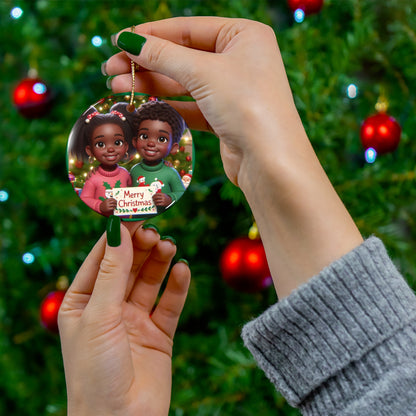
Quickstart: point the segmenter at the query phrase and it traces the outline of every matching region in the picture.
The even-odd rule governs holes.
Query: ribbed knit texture
[[[292,405],[301,409],[304,415],[416,415],[416,297],[390,260],[380,239],[371,237],[360,246],[326,268],[319,274],[243,328],[242,336],[246,345],[268,377]]]

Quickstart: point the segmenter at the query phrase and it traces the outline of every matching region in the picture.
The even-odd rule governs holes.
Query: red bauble
[[[385,113],[380,112],[365,119],[361,127],[360,135],[362,144],[365,149],[372,148],[379,154],[393,152],[397,147],[400,141],[401,132],[401,128],[398,122],[392,117]]]
[[[272,281],[263,245],[260,239],[250,239],[247,237],[240,237],[229,243],[221,255],[220,264],[221,273],[226,283],[233,288],[239,291],[251,293],[260,291],[271,285]]]
[[[324,0],[288,0],[288,5],[290,9],[294,12],[299,9],[303,10],[306,16],[307,15],[320,12],[323,6]]]
[[[42,302],[40,309],[40,319],[43,326],[52,332],[58,332],[58,321],[57,323],[58,313],[61,305],[66,292],[62,290],[58,290],[49,293]]]
[[[36,118],[44,116],[51,108],[52,100],[51,92],[44,82],[38,78],[26,78],[18,84],[13,93],[13,101],[20,114],[28,118]]]
[[[79,169],[82,169],[84,165],[84,162],[81,160],[76,160],[75,163],[75,167]]]

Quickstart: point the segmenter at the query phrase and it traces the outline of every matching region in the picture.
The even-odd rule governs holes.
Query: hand
[[[166,194],[159,192],[153,195],[153,201],[155,205],[161,207],[165,207],[169,206],[172,202],[172,198]]]
[[[181,310],[184,304],[190,280],[190,271],[185,263],[180,262],[173,266],[167,285],[156,308],[153,310],[161,284],[176,251],[175,245],[169,240],[161,241],[159,235],[151,229],[144,230],[138,223],[128,223],[131,233],[125,226],[121,225],[121,244],[117,247],[111,247],[107,244],[105,235],[99,240],[81,267],[74,281],[68,290],[61,307],[58,319],[63,353],[68,395],[68,415],[85,416],[93,414],[103,416],[168,415],[171,390],[171,362],[173,338]]]
[[[230,180],[242,188],[256,220],[265,249],[278,296],[282,298],[323,268],[361,243],[362,237],[329,181],[314,152],[295,107],[274,32],[271,28],[260,23],[246,20],[211,17],[190,17],[169,19],[137,25],[134,31],[144,37],[133,40],[133,46],[139,46],[145,40],[140,52],[136,50],[136,55],[123,52],[111,57],[104,66],[109,75],[117,75],[111,85],[114,92],[128,91],[131,85],[130,60],[134,60],[141,68],[136,79],[136,90],[145,93],[168,96],[191,95],[196,102],[172,102],[192,129],[213,130],[220,139],[221,155],[225,171]],[[129,49],[124,42],[123,50]]]
[[[105,215],[109,215],[113,213],[114,209],[116,209],[117,205],[117,203],[116,199],[112,198],[106,198],[100,205],[100,211]]]
[[[270,149],[275,147],[279,129],[275,128],[273,134],[261,134],[261,126],[270,122],[279,116],[285,125],[288,119],[298,119],[274,32],[270,27],[254,21],[211,17],[194,17],[190,18],[177,18],[137,25],[134,30],[147,38],[139,56],[121,53],[110,58],[106,64],[106,72],[110,75],[121,75],[114,78],[111,85],[114,92],[124,92],[131,88],[130,59],[134,60],[143,69],[136,78],[136,90],[145,93],[168,96],[191,95],[197,102],[171,102],[184,117],[190,129],[212,130],[220,137],[221,153],[225,171],[232,182],[238,184],[244,172],[251,172],[249,158],[251,152],[270,153]],[[249,140],[253,135],[257,138],[255,142]]]

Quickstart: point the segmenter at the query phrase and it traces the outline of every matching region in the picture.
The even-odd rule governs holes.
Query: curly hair
[[[135,131],[134,113],[128,112],[126,108],[128,103],[119,102],[113,105],[108,113],[99,113],[93,105],[79,118],[71,132],[68,144],[68,153],[74,155],[79,159],[83,159],[87,156],[85,148],[90,144],[94,129],[105,124],[116,124],[122,128],[125,138],[129,146],[129,151],[133,151],[134,149],[132,142],[136,129]]]
[[[172,142],[177,144],[180,140],[185,130],[185,123],[182,117],[175,109],[165,102],[159,101],[150,101],[143,104],[136,110],[136,117],[135,121],[136,127],[136,132],[139,128],[141,123],[146,120],[157,120],[168,123],[172,129]]]

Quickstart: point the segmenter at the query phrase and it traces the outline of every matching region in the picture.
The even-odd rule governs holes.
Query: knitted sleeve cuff
[[[378,238],[371,237],[358,247],[326,268],[286,298],[274,305],[253,321],[245,325],[242,334],[245,344],[268,377],[292,405],[297,406],[315,391],[319,390],[329,379],[342,372],[344,380],[348,378],[347,368],[352,368],[352,363],[362,360],[393,336],[407,326],[416,317],[416,299],[413,293],[393,264],[387,254],[383,244]],[[338,380],[336,388],[340,397],[346,396],[343,387]],[[383,360],[379,350],[373,359],[381,361],[374,366],[380,365]]]

